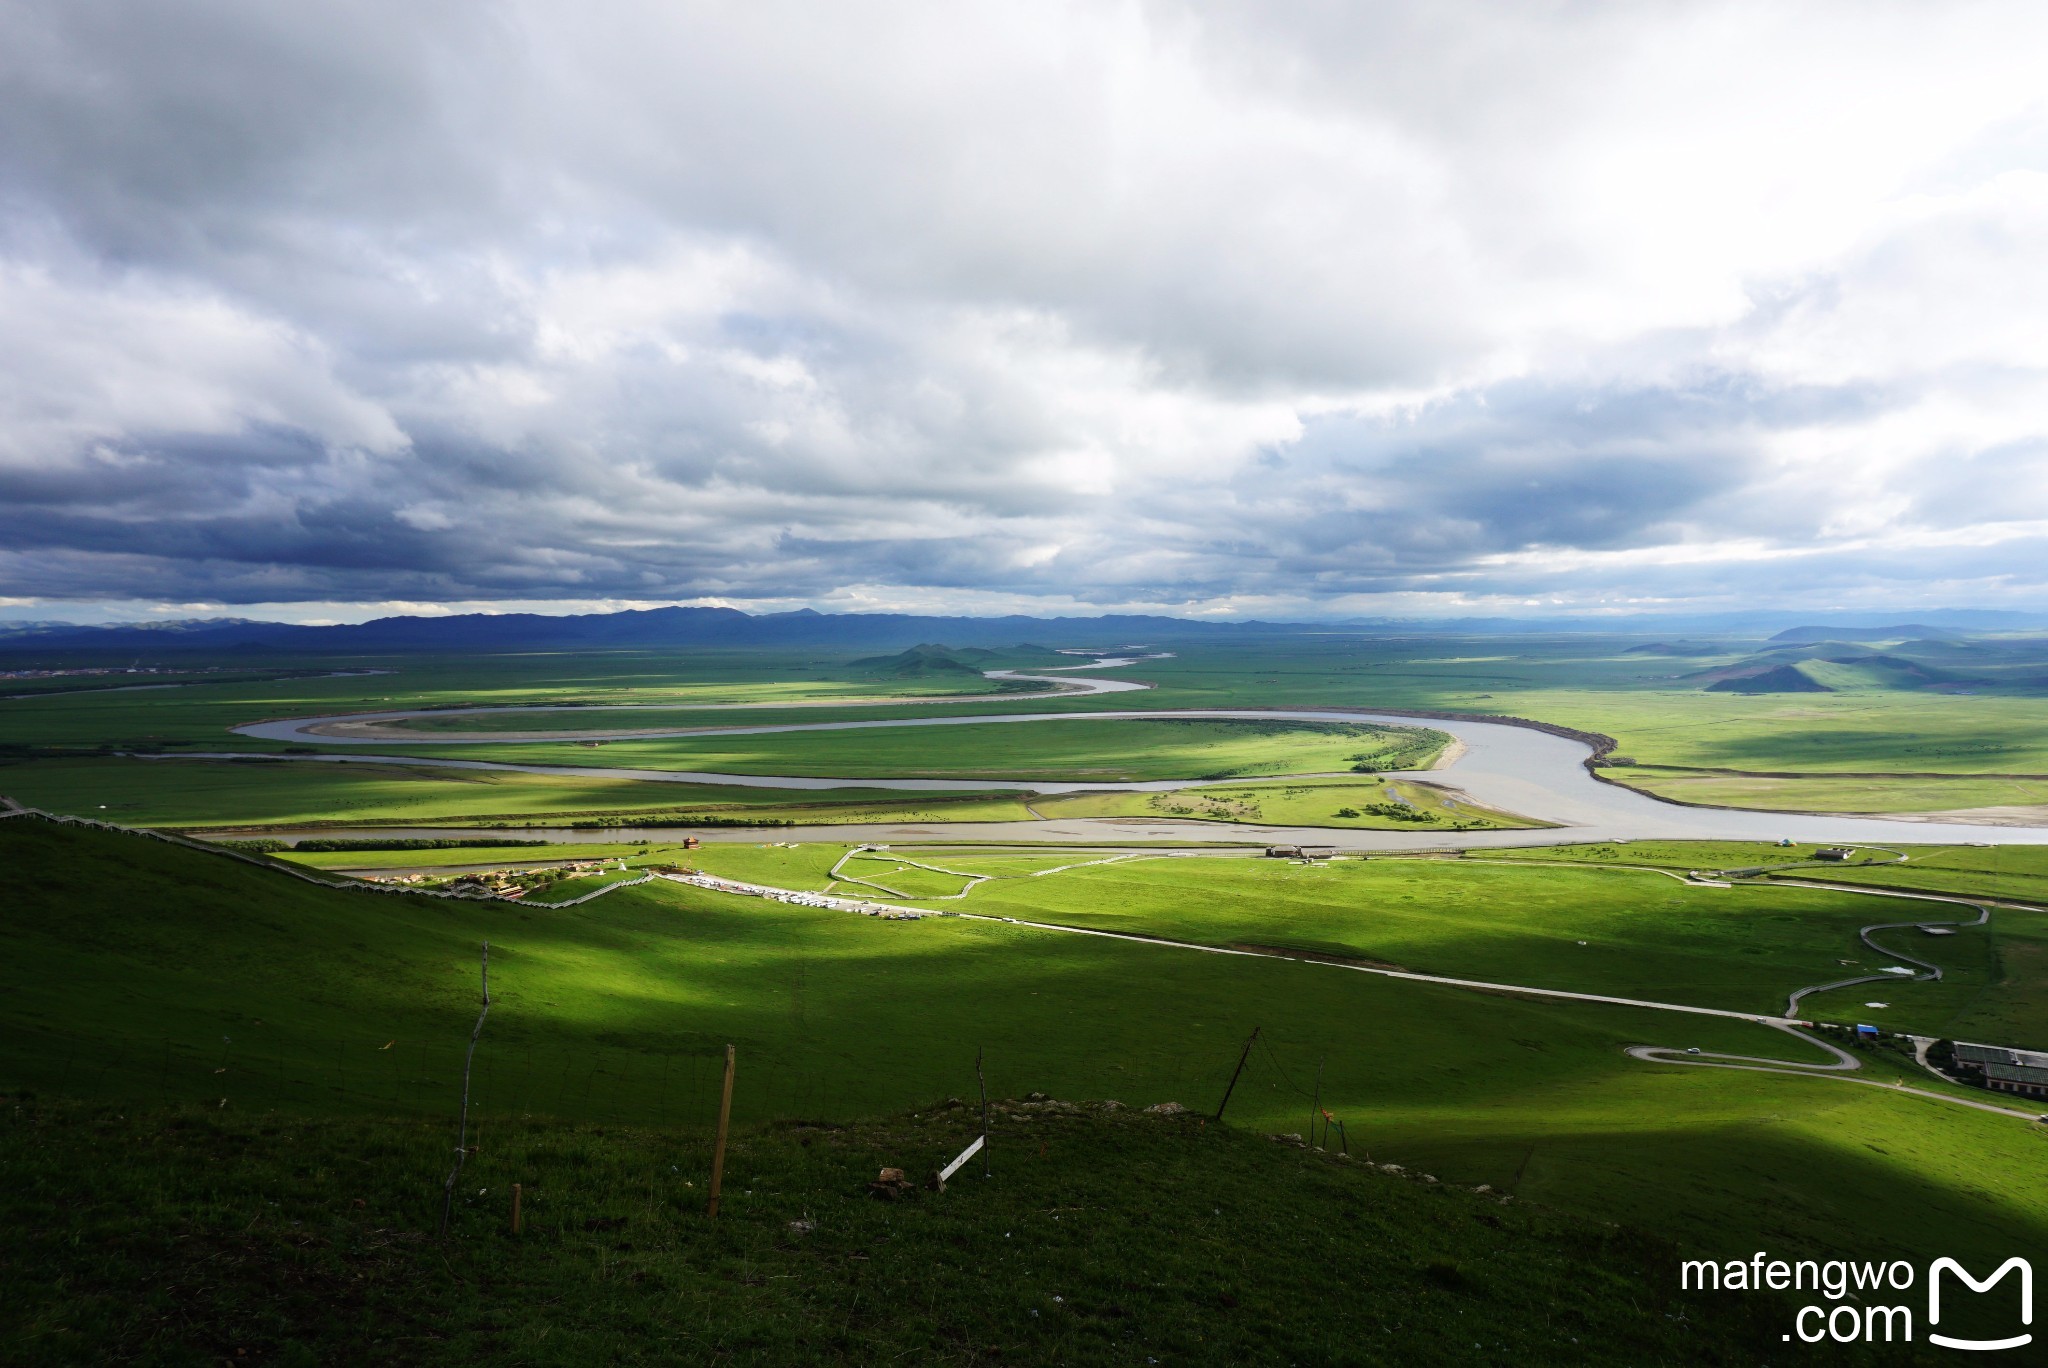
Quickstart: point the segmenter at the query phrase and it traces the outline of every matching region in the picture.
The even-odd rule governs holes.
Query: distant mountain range
[[[18,630],[0,629],[0,653],[113,652],[355,653],[715,647],[900,650],[940,640],[954,647],[1009,647],[1028,640],[1052,640],[1063,646],[1116,646],[1145,643],[1167,637],[1252,636],[1317,630],[1300,624],[1203,621],[1144,615],[1085,617],[939,617],[893,614],[822,614],[808,609],[762,616],[717,607],[673,607],[599,614],[553,616],[522,613],[383,618],[355,625],[307,626],[226,619],[87,627],[45,624]]]
[[[1963,634],[1947,629],[1921,624],[1882,626],[1805,625],[1778,632],[1768,639],[1774,642],[1937,640],[1953,638]]]
[[[1115,647],[1178,639],[1238,639],[1346,631],[1386,635],[1464,634],[1483,635],[1697,633],[1778,641],[1949,639],[1984,631],[2012,631],[2048,625],[2048,615],[1981,610],[1939,610],[1918,614],[1913,626],[1876,614],[1832,615],[1821,622],[1784,612],[1654,616],[1543,618],[1376,619],[1314,622],[1224,621],[1149,615],[967,617],[899,614],[823,614],[810,609],[758,615],[724,607],[671,607],[580,615],[516,613],[393,617],[348,625],[308,626],[229,618],[96,626],[49,622],[0,624],[0,654],[108,653],[364,654],[397,652],[752,647],[890,652],[941,641],[954,648],[1006,647],[1029,641],[1072,647]],[[1697,646],[1669,647],[1669,654],[1694,654]]]

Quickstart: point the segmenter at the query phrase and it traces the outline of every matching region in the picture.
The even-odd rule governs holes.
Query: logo
[[[1797,1310],[1792,1331],[1782,1338],[1810,1344],[1831,1340],[1839,1344],[1914,1341],[1914,1321],[1911,1306],[1877,1304],[1886,1294],[1911,1291],[1918,1275],[1914,1266],[1903,1260],[1884,1262],[1780,1260],[1760,1251],[1748,1260],[1680,1262],[1681,1291],[1812,1291],[1833,1305],[1808,1304]],[[1981,1281],[1953,1257],[1939,1257],[1927,1268],[1927,1342],[1940,1347],[1968,1351],[1993,1351],[2025,1347],[2034,1341],[2030,1331],[1994,1340],[1940,1334],[1944,1274],[1952,1274],[1972,1292],[1989,1293],[2011,1273],[2018,1272],[2020,1324],[2031,1327],[2033,1319],[2033,1275],[2029,1260],[2015,1255]]]
[[[2024,1259],[2016,1256],[2009,1259],[1987,1278],[1980,1282],[1952,1258],[1942,1257],[1931,1266],[1928,1277],[1928,1318],[1930,1342],[1947,1348],[1986,1351],[2022,1347],[2032,1343],[2031,1332],[1999,1340],[1978,1340],[1954,1338],[1934,1332],[1931,1327],[1939,1323],[1941,1303],[1941,1276],[1945,1270],[1952,1272],[1974,1292],[1982,1293],[1988,1291],[2009,1273],[2017,1270],[2019,1274],[2021,1324],[2030,1326],[2033,1318],[2033,1282],[2031,1265]]]

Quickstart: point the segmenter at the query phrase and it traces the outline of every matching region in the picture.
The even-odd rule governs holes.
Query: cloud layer
[[[1969,602],[2048,607],[2048,16],[2032,5],[993,4],[260,4],[218,0],[0,0],[0,454],[0,612],[39,617],[93,601],[314,606],[344,616],[395,602],[658,602],[927,608],[1141,606],[1225,613]]]

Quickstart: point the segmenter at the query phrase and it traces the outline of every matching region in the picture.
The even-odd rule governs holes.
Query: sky
[[[716,603],[757,610],[1171,613],[1278,618],[1967,606],[2048,610],[2048,8],[2033,3],[1338,3],[947,3],[438,0],[0,0],[0,619],[93,621],[222,616],[341,622],[392,613]]]

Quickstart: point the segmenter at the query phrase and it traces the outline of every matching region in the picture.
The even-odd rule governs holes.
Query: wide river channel
[[[437,747],[467,744],[511,745],[598,739],[728,736],[920,726],[991,726],[1053,721],[1115,722],[1129,719],[1284,720],[1426,726],[1452,735],[1462,746],[1449,764],[1416,777],[1464,792],[1477,803],[1555,824],[1547,829],[1481,832],[1379,831],[1264,826],[1159,818],[1066,818],[1041,821],[832,825],[777,829],[776,839],[906,843],[965,842],[1090,844],[1315,842],[1352,850],[1448,849],[1608,840],[1669,839],[1778,840],[1852,844],[1941,843],[2048,844],[2048,828],[1875,817],[1778,813],[1677,805],[1595,778],[1586,765],[1590,749],[1580,741],[1518,725],[1323,709],[1225,709],[1023,713],[662,729],[405,735],[407,721],[488,713],[591,715],[613,705],[382,712],[252,723],[234,730],[255,739],[356,748],[403,741]],[[331,752],[281,758],[316,763],[369,763],[794,790],[996,791],[1053,794],[1095,791],[1163,791],[1199,786],[1204,780],[1102,783],[1033,779],[839,778],[527,764],[392,754]],[[534,827],[530,834],[568,841],[616,841],[693,834],[712,840],[760,841],[760,829],[653,827],[584,830]],[[1148,687],[1130,680],[994,673],[1004,677],[1060,684],[1072,695],[1133,691]],[[380,829],[379,835],[436,837],[472,834],[451,828]],[[1077,668],[1114,668],[1134,663],[1120,657]],[[616,707],[648,712],[644,703]]]

